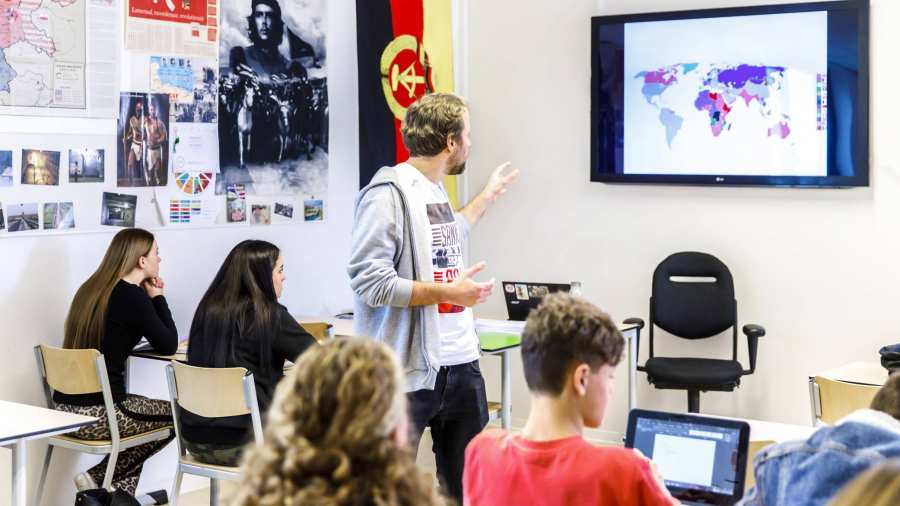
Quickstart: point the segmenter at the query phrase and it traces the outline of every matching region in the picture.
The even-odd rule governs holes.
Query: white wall
[[[295,314],[333,314],[353,306],[345,270],[352,219],[352,200],[358,187],[358,153],[355,6],[354,0],[333,0],[329,2],[327,43],[331,126],[327,214],[325,222],[285,226],[164,230],[156,232],[163,260],[161,270],[167,285],[166,294],[180,334],[186,334],[197,302],[231,246],[248,237],[272,241],[281,248],[286,260],[287,283],[281,302]],[[79,285],[95,269],[116,228],[106,232],[75,235],[19,238],[5,234],[0,239],[0,334],[5,345],[0,360],[4,381],[0,383],[0,398],[37,405],[45,403],[38,382],[32,348],[41,343],[61,345],[63,322],[72,296]],[[83,120],[63,121],[20,117],[0,116],[0,137],[5,132],[37,131],[50,134],[84,129],[115,136],[115,120]],[[44,505],[71,504],[75,492],[70,478],[98,459],[85,457],[77,463],[71,451],[56,450]],[[147,464],[138,490],[169,489],[174,472],[174,455],[160,455]],[[140,374],[154,368],[140,364],[132,370],[134,387],[143,392],[156,392],[162,398],[165,391],[163,371],[157,367],[156,374]],[[45,444],[29,444],[29,498],[36,483]],[[10,451],[0,451],[0,505],[8,504]]]
[[[584,281],[584,294],[619,319],[638,315],[646,319],[652,269],[667,255],[682,250],[708,251],[728,264],[735,278],[740,323],[756,322],[765,325],[769,334],[760,341],[757,371],[734,393],[705,393],[700,398],[703,412],[796,423],[809,423],[807,374],[852,360],[876,360],[879,346],[900,341],[896,289],[900,282],[900,162],[897,87],[900,74],[892,51],[900,42],[895,27],[900,18],[900,4],[891,0],[872,0],[871,26],[871,188],[848,190],[617,186],[589,182],[590,86],[590,19],[592,15],[745,5],[747,0],[571,0],[563,2],[496,0],[470,3],[470,102],[474,144],[469,165],[469,192],[478,191],[495,165],[509,158],[523,172],[518,183],[473,231],[470,261],[487,260],[487,274],[501,280]],[[708,343],[658,339],[658,354],[730,357],[730,335]],[[685,392],[654,390],[639,373],[638,405],[649,409],[686,410]],[[620,367],[615,404],[599,437],[613,440],[623,432],[625,417],[625,373]],[[514,424],[523,424],[529,408],[519,358],[514,369]],[[506,316],[499,292],[480,310],[483,315]],[[496,367],[489,367],[488,380],[493,397],[498,397]],[[740,357],[746,367],[746,340],[740,341]]]

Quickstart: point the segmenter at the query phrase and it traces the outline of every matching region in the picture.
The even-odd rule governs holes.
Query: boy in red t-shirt
[[[624,339],[611,319],[598,308],[582,299],[563,293],[547,295],[540,306],[529,316],[522,338],[521,352],[526,381],[531,394],[531,411],[522,432],[516,435],[500,430],[488,430],[475,437],[466,448],[463,485],[465,506],[488,506],[522,504],[545,506],[581,505],[665,505],[680,504],[667,491],[650,461],[633,450],[616,447],[595,447],[582,438],[583,427],[596,428],[600,426],[613,392],[615,366],[621,361]]]

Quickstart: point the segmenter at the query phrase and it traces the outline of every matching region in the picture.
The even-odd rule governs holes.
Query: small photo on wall
[[[60,151],[47,151],[28,149],[22,150],[22,168],[21,183],[32,185],[59,185],[59,177],[60,155]]]
[[[227,186],[226,199],[226,219],[228,223],[237,222],[246,222],[246,194],[243,184],[231,184]]]
[[[13,204],[7,207],[8,227],[9,232],[14,232],[36,230],[39,228],[39,220],[37,203],[27,203],[23,204]]]
[[[134,227],[136,210],[137,199],[137,195],[130,195],[105,192],[102,194],[101,207],[101,224],[108,226]]]
[[[253,204],[251,208],[250,225],[269,225],[271,222],[271,208],[269,205]]]
[[[323,200],[304,200],[304,221],[322,221],[324,217],[323,204]]]
[[[276,202],[274,205],[274,214],[290,219],[292,219],[293,215],[293,206],[292,204]]]
[[[5,228],[5,222],[3,208],[2,202],[0,202],[0,230],[4,230]]]
[[[69,183],[87,183],[104,182],[105,152],[103,149],[81,149],[77,150],[69,150]]]
[[[13,185],[13,174],[12,151],[4,150],[0,150],[0,187],[8,187]]]
[[[45,230],[60,229],[72,229],[75,227],[74,212],[74,206],[72,202],[43,203],[43,218],[44,216],[43,227]]]

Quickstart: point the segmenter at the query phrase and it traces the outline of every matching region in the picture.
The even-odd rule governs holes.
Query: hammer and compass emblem
[[[434,91],[433,73],[424,46],[411,35],[405,34],[397,37],[386,46],[381,57],[380,68],[384,95],[390,109],[396,118],[402,119],[409,105],[421,96]]]

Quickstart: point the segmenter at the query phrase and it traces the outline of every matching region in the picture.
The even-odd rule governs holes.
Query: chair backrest
[[[176,431],[180,448],[181,429],[177,406],[203,417],[210,418],[250,415],[255,439],[258,443],[262,441],[261,419],[257,401],[253,375],[246,369],[241,367],[223,368],[208,368],[192,366],[174,360],[167,367],[167,379]]]
[[[697,252],[681,252],[670,255],[657,266],[653,275],[650,308],[651,328],[654,324],[671,334],[688,339],[699,339],[713,336],[737,325],[736,305],[732,275],[726,265],[710,254]]]
[[[814,380],[818,388],[821,411],[820,420],[831,425],[855,410],[868,408],[880,387],[869,385],[864,385],[833,380],[818,376]]]
[[[116,412],[103,355],[97,349],[66,349],[43,345],[39,345],[34,348],[39,373],[46,398],[48,408],[55,409],[52,391],[58,391],[65,394],[74,395],[101,393],[106,413],[106,419],[114,446],[118,446],[120,438]]]
[[[332,325],[326,322],[303,322],[299,324],[311,335],[317,340],[321,341],[329,337],[329,333]]]
[[[762,440],[760,441],[750,441],[748,447],[747,463],[746,467],[745,482],[745,491],[756,485],[755,484],[755,477],[753,471],[753,460],[756,454],[764,448],[768,446],[777,443],[773,440]]]
[[[97,358],[102,355],[95,349],[64,349],[40,344],[36,349],[39,369],[48,386],[55,391],[71,395],[97,393],[103,391],[97,369]]]

